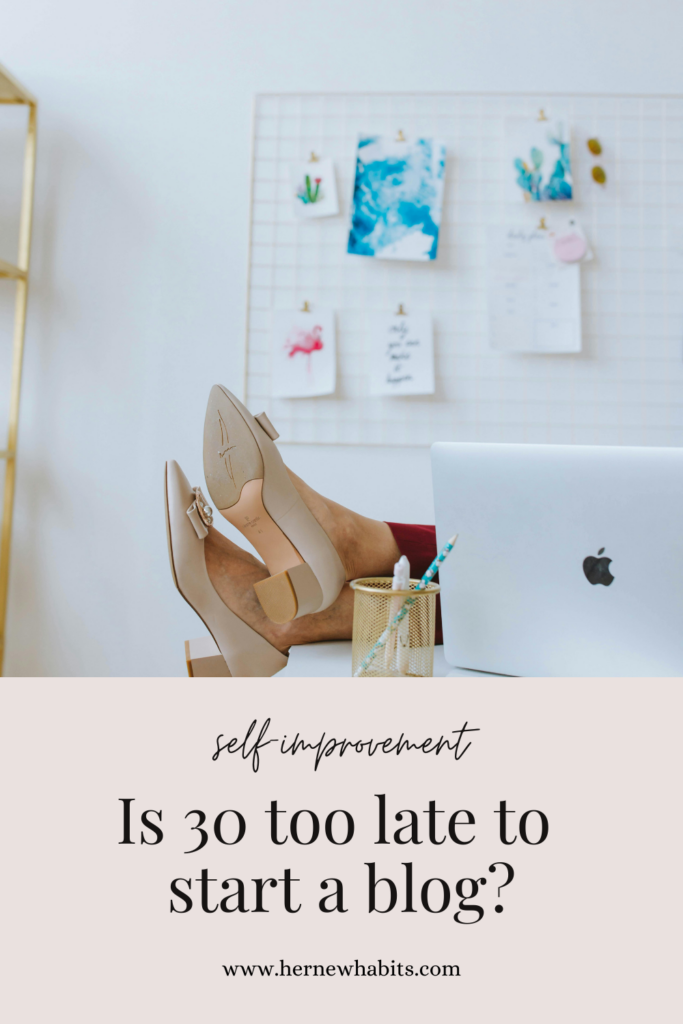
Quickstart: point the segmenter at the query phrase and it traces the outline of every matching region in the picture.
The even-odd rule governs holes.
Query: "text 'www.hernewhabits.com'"
[[[350,964],[334,964],[322,965],[300,964],[290,965],[281,960],[278,964],[261,965],[257,964],[243,964],[222,965],[226,977],[277,977],[342,977],[346,978],[369,977],[410,977],[417,978],[440,977],[460,977],[460,966],[451,964],[441,965],[436,964],[416,966],[395,961],[385,962],[381,960],[368,964],[362,964],[357,960]]]

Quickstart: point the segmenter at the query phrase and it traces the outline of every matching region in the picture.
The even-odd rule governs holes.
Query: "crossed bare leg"
[[[285,651],[293,644],[302,644],[326,640],[350,639],[352,634],[353,593],[348,585],[344,586],[336,601],[324,611],[302,617],[284,625],[277,625],[265,616],[253,590],[254,584],[270,575],[263,563],[211,527],[204,546],[207,569],[212,584],[227,607],[280,650]],[[329,536],[345,567],[347,581],[361,576],[390,575],[400,553],[390,529],[385,523],[362,516],[317,493],[289,469],[292,481],[310,510]]]

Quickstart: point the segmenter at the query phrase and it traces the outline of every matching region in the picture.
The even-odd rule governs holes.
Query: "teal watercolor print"
[[[569,201],[573,199],[573,185],[569,136],[562,124],[552,126],[543,122],[537,122],[530,125],[526,123],[516,134],[512,150],[515,185],[526,202],[544,202]]]
[[[348,244],[348,253],[384,259],[427,261],[436,259],[442,210],[446,150],[444,144],[430,139],[419,139],[412,142],[396,142],[377,136],[359,138]]]

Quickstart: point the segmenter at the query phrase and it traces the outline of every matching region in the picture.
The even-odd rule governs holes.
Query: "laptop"
[[[438,546],[458,532],[458,543],[440,571],[445,655],[450,666],[517,676],[683,676],[683,448],[653,448],[465,443],[437,443],[431,448]]]

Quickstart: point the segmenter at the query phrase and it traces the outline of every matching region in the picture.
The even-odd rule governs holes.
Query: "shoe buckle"
[[[208,533],[207,527],[212,525],[213,521],[213,510],[208,504],[200,488],[196,486],[193,490],[194,500],[191,506],[187,510],[187,514],[190,519],[199,539],[203,539]]]
[[[201,518],[205,525],[210,526],[213,522],[213,510],[208,504],[202,492],[200,487],[195,487],[193,490],[198,511]]]

